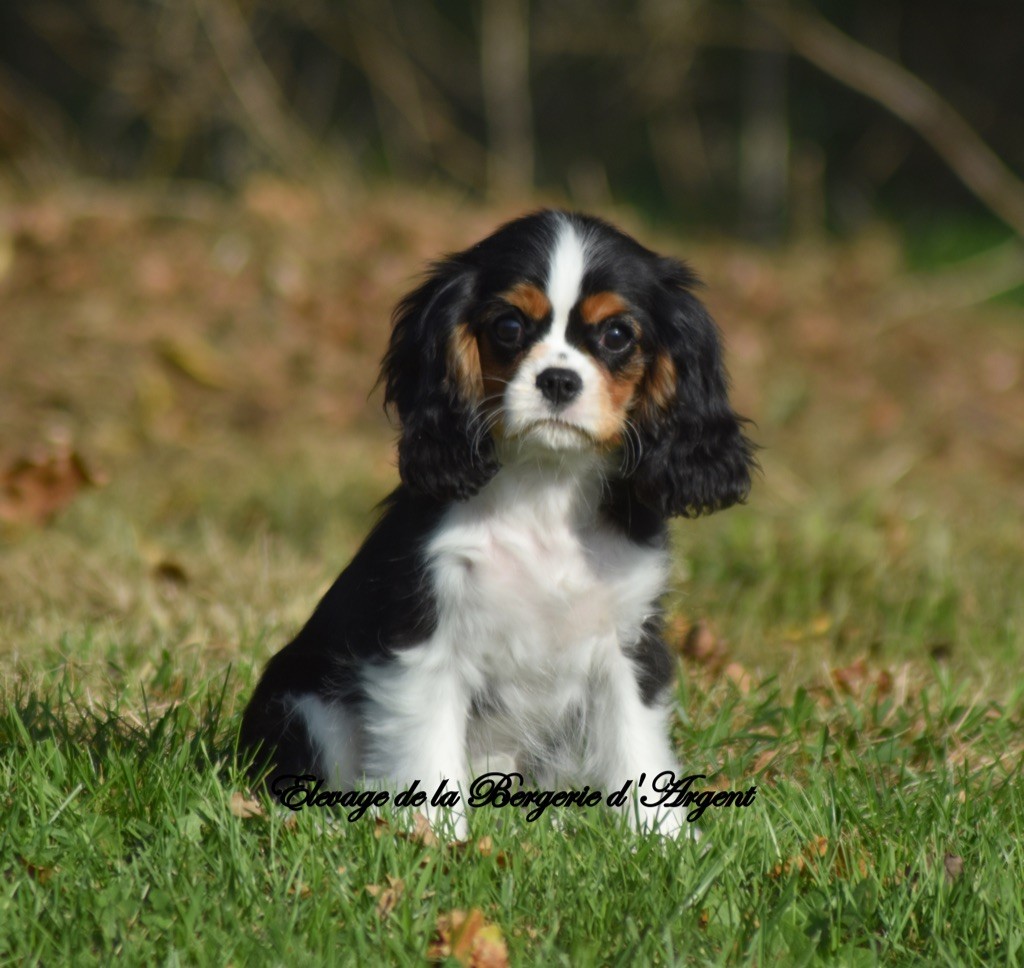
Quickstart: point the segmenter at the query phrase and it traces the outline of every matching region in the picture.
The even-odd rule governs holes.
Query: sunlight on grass
[[[329,823],[323,812],[253,808],[231,757],[241,709],[264,662],[295,632],[358,545],[396,479],[389,428],[371,391],[391,307],[423,260],[491,228],[496,213],[408,193],[345,212],[351,232],[337,233],[338,213],[311,207],[298,226],[229,204],[187,225],[148,216],[63,216],[74,229],[20,247],[3,299],[5,354],[0,356],[0,475],[0,665],[4,703],[0,718],[0,961],[23,964],[411,964],[445,957],[472,933],[481,945],[506,945],[512,964],[1020,963],[1024,956],[1021,654],[1024,650],[1021,327],[1000,306],[925,317],[887,313],[910,283],[891,237],[768,254],[716,242],[691,247],[726,335],[739,410],[754,417],[765,471],[745,508],[673,525],[675,575],[666,603],[670,643],[681,655],[672,735],[682,763],[716,789],[759,789],[749,809],[708,812],[700,842],[635,838],[605,809],[530,822],[506,810],[476,810],[468,845],[428,844],[372,819]],[[316,300],[274,286],[285,254],[323,283]],[[249,240],[247,263],[227,269],[217,254]],[[67,288],[35,285],[56,264]]]

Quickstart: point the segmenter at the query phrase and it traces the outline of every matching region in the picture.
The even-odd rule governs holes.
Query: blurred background
[[[1000,207],[1020,218],[1020,185],[983,186],[987,159],[967,125],[1014,171],[1024,165],[1022,12],[1016,0],[983,0],[966,13],[956,0],[824,0],[800,5],[778,0],[570,0],[532,4],[525,0],[295,0],[189,0],[39,0],[5,6],[0,21],[0,158],[24,182],[35,185],[68,169],[106,179],[193,179],[237,191],[256,172],[271,170],[299,178],[327,170],[352,178],[440,184],[483,198],[545,190],[581,205],[629,204],[656,220],[770,241],[826,230],[849,234],[884,215],[917,235],[953,219],[972,222],[978,236],[999,237]]]
[[[474,242],[503,219],[544,204],[576,206],[609,217],[653,247],[687,258],[707,281],[706,299],[725,333],[738,409],[754,419],[765,471],[747,508],[682,528],[676,643],[689,659],[708,668],[800,669],[806,657],[952,663],[982,673],[1019,656],[1024,634],[1019,588],[1024,568],[1024,8],[1018,0],[814,0],[436,0],[33,0],[0,8],[0,543],[0,657],[30,676],[36,654],[173,691],[182,652],[258,663],[303,618],[365,531],[374,504],[395,481],[391,437],[373,385],[392,307],[427,259]]]

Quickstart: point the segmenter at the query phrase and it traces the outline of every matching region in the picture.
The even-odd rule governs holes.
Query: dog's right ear
[[[411,490],[443,501],[462,500],[474,495],[499,469],[490,435],[481,434],[479,406],[482,398],[482,378],[476,341],[466,318],[473,298],[476,270],[453,257],[435,264],[423,284],[403,298],[395,309],[390,344],[381,367],[386,405],[394,409],[402,426],[398,447],[400,477]]]
[[[709,313],[692,292],[697,280],[681,262],[662,258],[660,298],[655,310],[662,348],[657,358],[658,402],[649,401],[635,419],[641,456],[629,479],[638,500],[665,517],[677,515],[692,517],[720,510],[745,500],[751,485],[751,475],[756,468],[755,447],[743,432],[746,421],[735,413],[730,404],[718,330]]]

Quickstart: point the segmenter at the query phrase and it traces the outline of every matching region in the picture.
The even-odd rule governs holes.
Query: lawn
[[[963,274],[908,270],[899,239],[881,228],[853,242],[766,253],[722,241],[655,236],[630,212],[610,213],[654,246],[686,255],[709,282],[705,297],[726,333],[737,408],[753,417],[764,471],[747,506],[673,528],[677,569],[669,598],[671,642],[680,655],[673,733],[682,764],[714,790],[758,788],[750,807],[706,811],[701,841],[639,838],[624,831],[617,810],[549,810],[533,823],[513,809],[476,809],[466,844],[409,831],[409,810],[381,820],[313,809],[292,813],[253,801],[231,755],[242,706],[265,660],[288,639],[353,551],[395,478],[391,433],[373,386],[389,310],[427,258],[471,242],[508,213],[423,194],[327,194],[263,179],[238,198],[71,186],[18,204],[0,234],[0,429],[0,752],[4,805],[0,844],[0,959],[13,963],[244,964],[420,964],[427,958],[465,964],[983,964],[1024,962],[1023,686],[1018,676],[1024,644],[1024,328],[1012,303],[967,304]]]

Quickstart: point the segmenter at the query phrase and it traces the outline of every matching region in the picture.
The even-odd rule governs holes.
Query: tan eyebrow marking
[[[501,295],[504,300],[523,311],[529,317],[538,322],[547,318],[552,310],[551,303],[545,294],[533,284],[526,282],[519,282],[509,290]]]
[[[580,305],[580,312],[583,322],[589,325],[595,325],[608,318],[626,313],[629,308],[625,301],[616,292],[606,291],[587,296]]]

